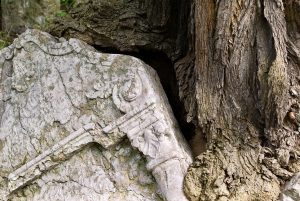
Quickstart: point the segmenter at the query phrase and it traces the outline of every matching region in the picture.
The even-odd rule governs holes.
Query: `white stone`
[[[297,173],[286,185],[283,191],[282,192],[280,200],[283,201],[299,201],[300,199],[300,173]]]
[[[0,197],[4,200],[68,200],[139,201],[152,200],[186,201],[183,191],[183,178],[192,159],[188,146],[182,136],[155,71],[138,59],[129,56],[99,53],[91,47],[76,39],[58,40],[46,33],[35,30],[27,30],[14,41],[12,45],[0,51],[0,70],[1,76],[0,95],[1,99],[0,104],[1,123],[0,132]]]

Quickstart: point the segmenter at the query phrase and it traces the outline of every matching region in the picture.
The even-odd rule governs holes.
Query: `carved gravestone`
[[[27,30],[14,41],[12,45],[0,52],[1,65],[0,106],[1,121],[0,132],[0,197],[4,200],[65,200],[104,201],[109,200],[113,201],[124,200],[136,201],[155,200],[182,201],[186,200],[182,190],[183,178],[189,165],[192,161],[190,152],[179,130],[157,76],[153,70],[138,59],[129,56],[98,53],[91,47],[76,39],[56,39],[46,33],[35,30]]]

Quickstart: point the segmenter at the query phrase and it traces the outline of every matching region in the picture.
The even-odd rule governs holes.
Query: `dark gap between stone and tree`
[[[156,71],[158,75],[171,107],[175,117],[185,138],[190,143],[195,133],[195,126],[191,123],[186,122],[186,112],[184,106],[182,102],[179,98],[179,90],[174,69],[174,65],[172,61],[168,57],[165,53],[157,51],[145,50],[141,50],[138,52],[123,52],[118,50],[114,48],[105,48],[95,45],[94,44],[94,48],[100,52],[114,54],[124,54],[136,57],[140,59],[150,66]]]

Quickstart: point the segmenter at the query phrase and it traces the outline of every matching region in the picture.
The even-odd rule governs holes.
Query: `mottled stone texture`
[[[8,33],[13,36],[24,31],[27,27],[40,26],[45,24],[48,18],[52,18],[55,14],[60,8],[60,0],[1,0],[2,18],[2,30]]]
[[[300,173],[298,173],[288,182],[283,190],[280,200],[281,201],[296,201],[300,200]]]
[[[184,176],[189,165],[192,161],[190,153],[171,111],[155,71],[136,58],[128,56],[98,53],[91,47],[76,39],[56,39],[46,33],[35,30],[28,30],[16,39],[13,44],[0,52],[1,95],[0,110],[1,119],[0,136],[0,197],[4,200],[108,200],[112,201],[125,200],[149,201],[155,200],[182,201],[186,200],[182,188]]]

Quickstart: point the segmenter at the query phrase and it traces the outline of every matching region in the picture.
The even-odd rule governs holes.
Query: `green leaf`
[[[62,11],[58,11],[56,14],[56,16],[63,17],[64,17],[68,14],[66,12],[61,10]]]

